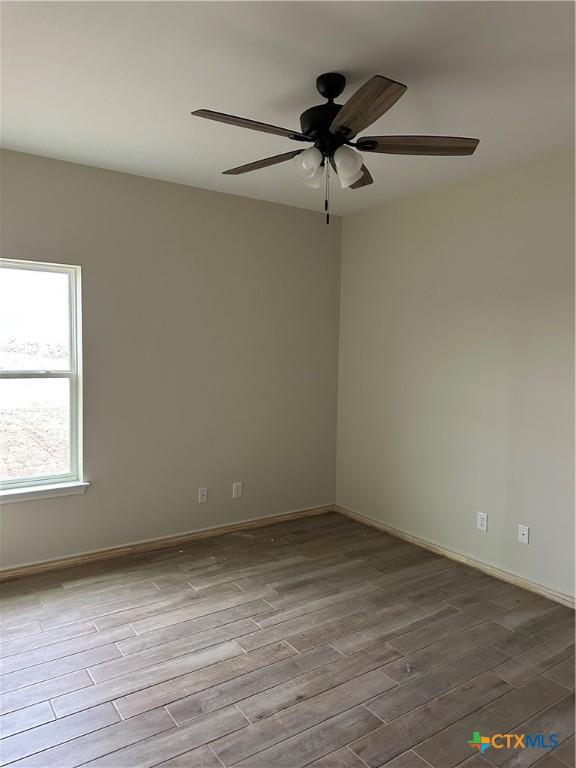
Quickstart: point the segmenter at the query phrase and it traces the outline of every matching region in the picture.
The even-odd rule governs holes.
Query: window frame
[[[62,474],[0,481],[0,497],[4,496],[8,497],[19,492],[40,490],[50,487],[84,484],[83,465],[82,351],[81,277],[81,266],[0,258],[0,272],[4,269],[13,269],[66,274],[68,278],[69,305],[68,310],[69,334],[69,368],[62,370],[35,369],[31,370],[10,370],[0,369],[0,380],[29,379],[66,379],[69,383],[69,400],[70,472]]]

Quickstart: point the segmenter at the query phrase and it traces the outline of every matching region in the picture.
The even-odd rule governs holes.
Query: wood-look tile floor
[[[574,616],[571,610],[333,513],[201,540],[175,549],[69,569],[7,583],[3,588],[1,696],[2,763],[20,767],[69,768],[80,766],[191,768],[301,768],[378,768],[526,767],[561,768],[574,765]],[[557,734],[558,749],[488,750],[482,757],[468,744],[474,730],[486,735],[503,732]]]

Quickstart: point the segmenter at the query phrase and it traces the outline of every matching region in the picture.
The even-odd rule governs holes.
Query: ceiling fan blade
[[[277,155],[230,169],[223,172],[224,175],[238,175],[263,168],[281,163],[291,159],[304,150],[296,150],[290,152]]]
[[[357,181],[350,185],[350,189],[358,189],[369,185],[373,183],[373,179],[367,167],[364,164],[362,167],[362,174],[361,178]]]
[[[299,132],[252,120],[236,116],[204,109],[192,111],[192,115],[215,121],[237,126],[261,132],[279,135],[298,140],[307,141],[313,141]]]
[[[472,138],[437,136],[377,136],[375,137],[363,137],[357,141],[357,149],[361,151],[394,154],[450,156],[472,155],[479,143],[479,139]]]
[[[355,136],[382,116],[403,94],[406,90],[407,86],[379,75],[375,75],[355,92],[337,114],[330,127],[330,131],[335,134],[345,135],[348,139]]]

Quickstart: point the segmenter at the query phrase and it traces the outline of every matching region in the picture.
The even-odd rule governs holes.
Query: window
[[[82,481],[80,275],[80,267],[0,259],[0,489],[4,498],[22,491],[85,485]]]

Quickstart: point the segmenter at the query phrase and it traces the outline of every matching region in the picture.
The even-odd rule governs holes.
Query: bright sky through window
[[[11,269],[3,269],[0,275],[0,368],[12,370],[46,369],[53,370],[66,370],[70,368],[69,351],[69,279],[66,273]]]

